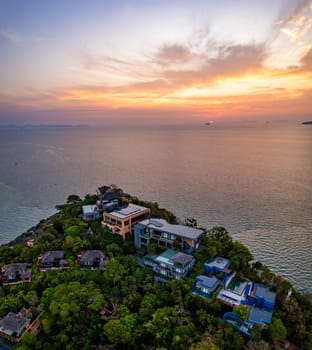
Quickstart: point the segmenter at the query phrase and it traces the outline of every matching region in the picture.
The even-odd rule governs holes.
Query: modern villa
[[[177,249],[186,253],[192,253],[198,249],[200,245],[200,239],[203,233],[202,230],[182,225],[175,225],[169,224],[165,219],[147,219],[134,226],[134,237],[135,247],[138,249],[145,247],[152,243],[172,249]]]
[[[224,321],[232,325],[237,330],[243,334],[248,336],[250,331],[254,325],[260,325],[262,329],[267,329],[271,323],[276,297],[276,293],[270,290],[269,287],[258,284],[237,276],[233,274],[219,293],[217,298],[227,305],[231,306],[246,305],[249,310],[247,319],[244,321],[239,319],[238,316],[228,311],[224,316]]]
[[[237,276],[236,273],[233,273],[226,282],[224,286],[218,294],[217,299],[221,300],[223,303],[233,307],[243,304],[247,304],[249,290],[250,290],[252,286],[252,282],[250,282],[246,279],[242,277]]]
[[[82,205],[83,216],[83,220],[87,221],[91,221],[99,219],[101,216],[100,212],[99,211],[97,206],[95,205],[84,205],[83,207]]]
[[[201,296],[205,298],[210,298],[213,292],[215,292],[221,283],[221,282],[218,278],[214,276],[210,277],[205,275],[200,275],[195,278],[192,289],[192,294]]]
[[[125,239],[127,234],[133,235],[134,224],[135,225],[142,220],[147,219],[150,215],[150,209],[130,203],[127,206],[109,213],[105,212],[103,214],[102,226],[107,227],[112,233],[121,235]]]
[[[155,280],[165,282],[169,279],[178,279],[186,277],[189,271],[193,268],[195,261],[192,255],[191,255],[176,251],[172,249],[169,249],[164,252],[158,256],[154,255],[148,255],[144,257],[144,265],[151,267],[156,274]]]
[[[204,263],[204,266],[205,274],[209,275],[212,274],[218,274],[222,273],[224,275],[222,276],[227,276],[231,273],[231,269],[230,271],[229,267],[231,263],[230,260],[227,259],[222,257],[215,257],[215,258],[208,260]]]

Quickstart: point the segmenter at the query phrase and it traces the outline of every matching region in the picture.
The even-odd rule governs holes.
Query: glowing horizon
[[[16,0],[0,0],[0,47],[1,53],[0,124],[36,122],[45,123],[57,122],[100,123],[113,118],[124,120],[135,117],[142,120],[175,120],[177,114],[187,120],[229,118],[256,118],[271,119],[283,117],[292,118],[309,118],[312,90],[312,1],[308,0],[251,2],[244,0],[234,2],[223,0],[216,3],[204,1],[181,1],[148,3],[143,1],[120,2],[92,0],[88,1],[44,2],[33,0],[23,3]]]

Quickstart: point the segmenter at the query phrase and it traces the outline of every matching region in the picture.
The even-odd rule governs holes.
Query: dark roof
[[[82,263],[85,262],[92,260],[99,259],[104,259],[105,255],[102,251],[98,250],[87,250],[87,251],[83,253],[80,259],[80,260]]]
[[[172,261],[177,264],[184,265],[188,264],[193,258],[193,257],[194,256],[190,255],[180,252],[179,252],[171,258]]]
[[[45,263],[54,262],[56,260],[60,260],[64,258],[64,251],[62,250],[56,250],[54,251],[49,251],[45,253],[44,254],[41,259],[41,263]]]
[[[26,263],[12,263],[14,264],[9,264],[4,266],[2,270],[4,279],[5,279],[10,276],[15,275],[20,275],[20,280],[27,280],[30,278],[31,274],[31,268],[27,266],[29,265]]]
[[[109,186],[102,186],[98,188],[98,189],[101,194],[105,194],[110,188]]]
[[[272,315],[273,311],[262,310],[251,307],[250,310],[249,314],[248,319],[249,322],[261,325],[262,323],[270,324],[272,319]]]
[[[270,291],[268,287],[257,284],[255,284],[254,295],[257,297],[262,297],[269,302],[274,303],[275,303],[276,295],[276,293],[271,291]]]
[[[100,200],[104,201],[105,200],[110,201],[116,198],[130,197],[129,196],[129,195],[122,192],[109,191],[111,192],[107,192],[99,196]]]
[[[8,332],[20,334],[24,329],[30,321],[30,319],[14,313],[13,312],[9,312],[4,318],[0,320],[0,326],[6,334],[5,330],[6,331],[9,331]]]
[[[28,269],[28,264],[26,263],[14,263],[6,265],[3,267],[4,275],[6,275],[20,273],[22,273]]]

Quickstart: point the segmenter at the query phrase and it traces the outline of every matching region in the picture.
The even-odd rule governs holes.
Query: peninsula
[[[214,349],[312,349],[312,305],[309,296],[298,293],[288,281],[274,274],[262,263],[254,260],[247,247],[232,238],[224,227],[201,228],[193,217],[180,221],[172,212],[160,207],[157,202],[147,202],[125,193],[115,185],[100,187],[95,194],[85,196],[69,195],[65,204],[56,206],[57,213],[36,225],[13,241],[0,247],[1,284],[0,289],[0,349],[135,349]]]

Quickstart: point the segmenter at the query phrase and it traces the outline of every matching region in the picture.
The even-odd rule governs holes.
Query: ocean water
[[[154,201],[171,210],[180,218],[195,217],[199,224],[209,227],[216,225],[224,225],[235,238],[247,245],[256,258],[264,262],[275,272],[287,278],[300,290],[312,291],[312,156],[312,126],[283,123],[264,123],[240,124],[228,125],[164,126],[148,127],[28,128],[0,129],[0,243],[7,242],[37,223],[41,219],[53,214],[55,205],[64,203],[70,193],[82,195],[95,192],[99,185],[115,183],[129,193],[146,200]]]

